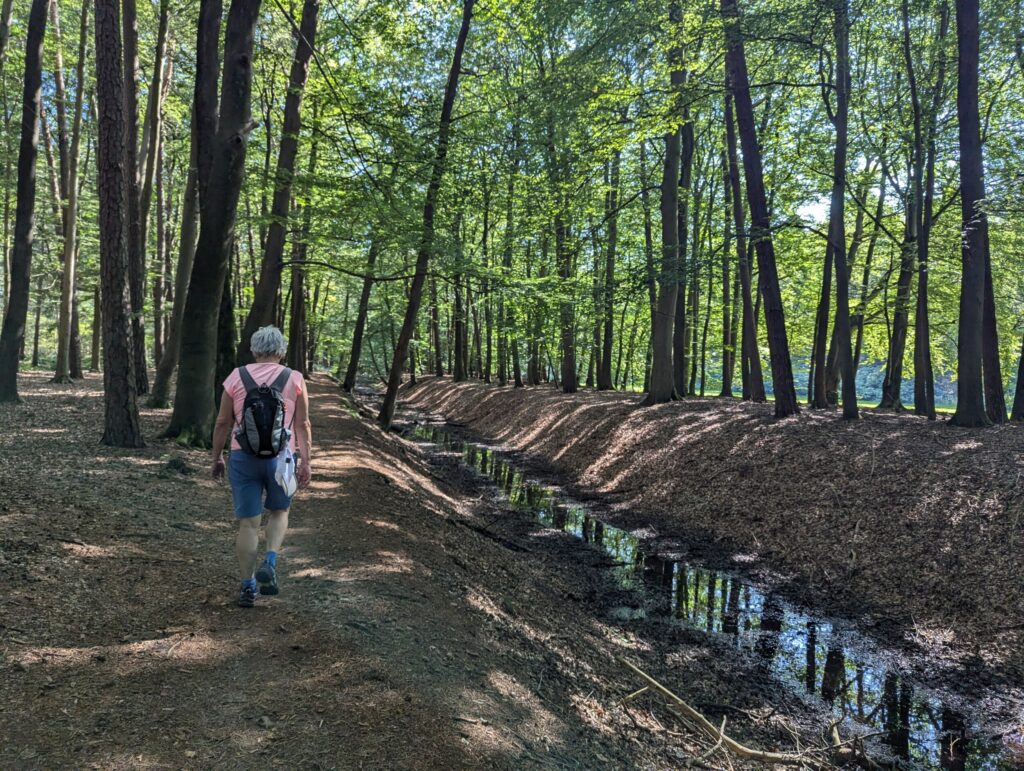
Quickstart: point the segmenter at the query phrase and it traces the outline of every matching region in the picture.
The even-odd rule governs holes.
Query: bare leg
[[[288,521],[289,509],[282,510],[272,510],[268,512],[266,528],[267,551],[271,551],[276,552],[280,551],[288,525]]]
[[[239,576],[242,581],[252,579],[257,556],[260,516],[238,519],[239,527],[236,537],[235,551],[239,566]]]

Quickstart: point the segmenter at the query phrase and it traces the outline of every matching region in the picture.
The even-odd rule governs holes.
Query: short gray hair
[[[251,336],[250,349],[253,355],[257,357],[283,357],[287,351],[287,344],[281,331],[276,326],[265,326],[260,328]]]

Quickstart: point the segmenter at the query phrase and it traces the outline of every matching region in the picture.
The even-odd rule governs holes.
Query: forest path
[[[26,404],[0,409],[0,638],[0,737],[5,767],[200,768],[384,768],[664,766],[698,749],[682,735],[667,736],[641,712],[639,725],[615,703],[636,685],[613,664],[612,656],[626,653],[646,667],[665,654],[595,618],[582,600],[595,596],[594,575],[563,570],[551,534],[521,533],[521,547],[477,532],[495,510],[437,477],[414,446],[365,422],[325,377],[310,385],[316,451],[313,486],[294,503],[291,528],[281,559],[282,594],[245,611],[234,606],[233,524],[228,489],[208,479],[206,454],[154,439],[166,420],[166,411],[143,411],[149,447],[137,452],[98,446],[103,407],[98,377],[72,387],[49,385],[40,373],[22,380]],[[700,648],[675,645],[670,655],[689,687],[735,699],[751,710],[764,705],[762,697],[722,689],[737,673]],[[750,729],[771,741],[787,735],[781,726]]]

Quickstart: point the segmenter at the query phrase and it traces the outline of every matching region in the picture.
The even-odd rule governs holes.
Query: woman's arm
[[[213,434],[212,457],[212,474],[215,479],[223,475],[224,469],[223,451],[234,423],[233,406],[233,399],[226,390],[222,395],[219,412],[217,416]]]
[[[300,488],[304,488],[309,485],[311,477],[311,446],[312,442],[311,425],[309,417],[308,391],[304,383],[301,392],[297,395],[296,404],[295,425],[298,448],[303,462],[298,467],[298,479]]]

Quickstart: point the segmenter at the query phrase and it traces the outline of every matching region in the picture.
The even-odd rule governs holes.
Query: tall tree
[[[353,331],[349,362],[342,385],[343,390],[350,393],[355,386],[362,349],[363,339],[369,308],[369,304],[374,281],[373,273],[380,247],[380,239],[375,231],[371,236],[367,255],[366,272],[362,284],[356,320]],[[432,306],[432,312],[436,307],[436,302]],[[438,363],[440,358],[438,353]]]
[[[62,158],[62,166],[67,165],[66,177],[62,197],[64,201],[63,218],[63,267],[58,324],[58,346],[54,382],[67,383],[71,378],[72,322],[77,264],[78,175],[82,129],[82,118],[85,88],[85,73],[87,53],[89,0],[84,0],[81,11],[75,102],[73,108],[71,142],[67,159]],[[55,23],[57,16],[57,0],[53,0],[52,13]]]
[[[24,341],[29,302],[34,223],[36,178],[35,167],[38,153],[39,119],[41,108],[42,60],[48,0],[32,0],[27,27],[23,91],[21,134],[18,162],[17,197],[14,238],[10,261],[10,287],[7,307],[0,336],[0,402],[19,402],[17,387],[18,360]]]
[[[280,289],[284,244],[286,238],[295,165],[301,128],[301,106],[316,34],[320,3],[316,0],[304,0],[301,25],[296,30],[296,45],[290,73],[274,186],[270,225],[267,234],[259,280],[256,286],[253,302],[243,328],[236,360],[241,364],[250,363],[253,359],[247,342],[258,328],[273,323],[274,304]]]
[[[726,146],[728,158],[731,204],[736,234],[736,246],[742,305],[741,364],[743,399],[758,402],[766,401],[760,354],[758,348],[756,330],[756,316],[752,299],[752,281],[750,263],[750,253],[746,237],[745,213],[742,197],[732,96],[727,87],[725,98]]]
[[[962,270],[958,340],[957,405],[951,424],[968,427],[989,425],[991,421],[986,413],[982,369],[983,331],[983,309],[985,294],[988,223],[984,205],[985,194],[978,96],[979,42],[979,0],[956,0],[956,14],[958,53],[958,79],[957,106],[960,158],[960,192],[963,229],[962,244]]]
[[[150,407],[166,407],[170,405],[169,398],[171,381],[178,363],[180,347],[180,335],[192,266],[195,255],[198,226],[198,200],[196,124],[193,119],[189,163],[181,205],[181,221],[171,314],[167,322],[167,333],[163,353],[158,363],[148,403]]]
[[[751,218],[751,235],[758,258],[760,287],[763,300],[773,378],[776,417],[783,417],[797,413],[799,409],[797,402],[771,231],[769,212],[765,191],[761,153],[757,137],[744,47],[740,26],[740,15],[735,0],[721,0],[721,9],[726,31],[726,64],[729,76],[729,84],[734,100],[746,179],[746,189]]]
[[[604,330],[603,335],[603,349],[597,374],[597,390],[610,390],[614,387],[612,376],[613,332],[615,292],[615,265],[618,241],[618,219],[621,152],[616,148],[611,159],[605,209],[607,224],[607,238],[603,293]]]
[[[678,216],[679,200],[679,175],[681,155],[681,129],[676,125],[664,134],[665,153],[660,191],[660,201],[662,254],[657,280],[657,296],[651,328],[652,360],[648,391],[642,404],[646,406],[667,402],[677,398],[673,367],[673,325],[675,320],[679,281],[679,264],[681,251]],[[681,65],[682,50],[676,45],[669,52],[671,92],[678,98],[686,77]],[[673,27],[679,27],[682,12],[678,5],[673,4],[669,14]]]
[[[835,86],[836,106],[832,119],[836,133],[827,256],[834,262],[836,275],[836,332],[842,383],[843,418],[849,420],[858,418],[858,409],[850,327],[849,294],[849,263],[847,259],[845,228],[846,169],[847,165],[850,74],[849,28],[848,0],[834,0],[834,33],[836,48]],[[821,361],[822,369],[827,369]]]
[[[405,316],[390,369],[386,394],[377,419],[385,428],[389,428],[394,415],[403,367],[408,357],[408,350],[415,328],[427,271],[433,250],[435,209],[447,161],[453,110],[462,66],[462,60],[471,24],[475,0],[463,0],[462,19],[445,88],[436,147],[423,209],[422,231],[413,280],[409,292]]]
[[[100,245],[103,309],[103,338],[105,413],[103,443],[114,446],[141,447],[143,442],[139,421],[129,308],[126,174],[126,125],[120,21],[117,0],[95,0],[95,35],[98,113],[98,174],[100,206]]]
[[[123,81],[125,104],[125,174],[127,182],[129,279],[132,318],[132,339],[135,377],[138,395],[149,391],[145,337],[145,319],[144,314],[146,269],[142,236],[140,189],[138,174],[138,110],[137,87],[139,67],[138,58],[137,0],[122,0],[122,8],[124,71]]]
[[[226,25],[221,97],[218,116],[212,118],[207,100],[197,101],[196,119],[201,127],[212,122],[217,128],[208,152],[204,154],[204,140],[199,143],[199,169],[202,176],[205,154],[208,158],[209,175],[200,188],[200,230],[182,326],[177,387],[168,435],[190,444],[209,445],[214,411],[217,323],[233,238],[251,116],[252,53],[260,0],[232,0]],[[203,89],[201,81],[214,76],[208,71],[200,73],[197,68],[197,97]],[[199,139],[205,139],[202,127]]]

